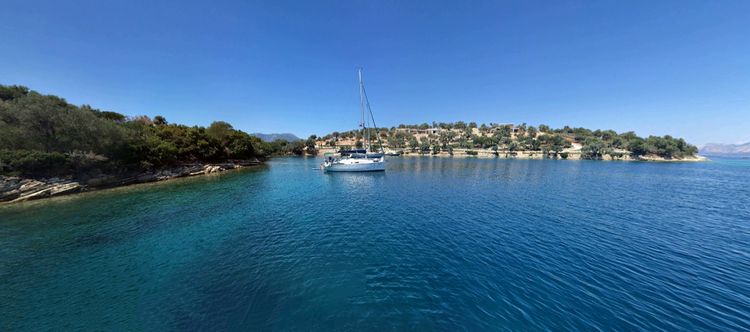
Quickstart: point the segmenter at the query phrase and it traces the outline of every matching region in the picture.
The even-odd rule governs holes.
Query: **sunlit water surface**
[[[262,168],[116,189],[0,207],[0,330],[378,330],[650,330],[750,330],[750,161],[720,159],[707,163],[651,163],[410,158],[390,158],[385,174],[322,174],[315,159],[281,158]]]

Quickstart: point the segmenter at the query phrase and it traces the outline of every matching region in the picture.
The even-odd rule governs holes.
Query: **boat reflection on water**
[[[371,190],[377,190],[379,185],[385,180],[386,172],[331,172],[324,176],[326,183],[336,186],[341,186],[346,191],[358,191],[367,192]]]

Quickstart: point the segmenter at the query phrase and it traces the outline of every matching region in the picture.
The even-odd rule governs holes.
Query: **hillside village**
[[[584,128],[572,128],[568,126],[558,129],[553,129],[546,125],[532,126],[526,124],[494,123],[477,125],[473,122],[467,123],[461,121],[453,123],[438,123],[415,125],[401,125],[389,128],[369,129],[374,149],[378,149],[381,143],[386,152],[404,155],[424,155],[450,157],[474,156],[496,158],[557,159],[636,160],[689,160],[696,159],[697,148],[689,144],[682,139],[669,136],[651,136],[647,138],[638,137],[634,132],[618,133],[612,130],[592,130]],[[365,130],[352,130],[344,132],[334,132],[321,137],[312,136],[318,154],[332,154],[342,150],[362,147],[366,145]]]

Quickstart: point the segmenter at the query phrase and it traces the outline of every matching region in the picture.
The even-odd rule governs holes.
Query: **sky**
[[[540,124],[634,131],[640,135],[674,135],[699,146],[708,142],[737,143],[750,141],[750,1],[224,1],[29,1],[5,0],[0,8],[0,84],[21,84],[43,93],[61,96],[70,102],[131,115],[163,115],[171,122],[204,126],[221,119],[246,132],[280,133],[289,131],[301,137],[357,128],[359,107],[356,68],[363,67],[369,97],[378,126],[454,121]]]

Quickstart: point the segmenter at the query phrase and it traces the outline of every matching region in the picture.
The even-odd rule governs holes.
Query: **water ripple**
[[[390,159],[386,174],[321,174],[314,159],[286,158],[274,160],[267,168],[111,190],[0,208],[0,330],[448,330],[468,331],[487,330],[643,330],[735,331],[750,330],[750,170],[735,163],[663,164],[608,162],[416,158]]]

